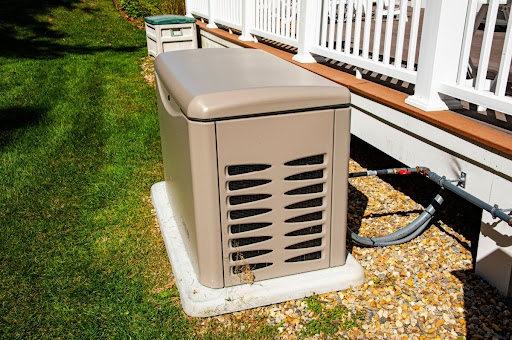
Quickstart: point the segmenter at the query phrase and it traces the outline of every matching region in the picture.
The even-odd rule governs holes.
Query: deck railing
[[[406,61],[402,61],[408,16],[409,0],[393,1],[378,1],[374,9],[372,0],[332,0],[323,2],[321,13],[320,30],[320,39],[311,47],[310,52],[359,67],[412,83],[416,82],[415,62],[421,4],[421,0],[415,0],[410,3],[412,9],[411,24],[409,28],[409,46]],[[396,38],[394,52],[392,44],[394,36]],[[394,33],[395,23],[398,24]],[[383,43],[383,47],[381,51],[381,43]]]
[[[215,0],[216,14],[216,22],[226,26],[228,26],[238,30],[242,30],[242,2],[239,0]]]
[[[187,15],[189,15],[193,14],[199,17],[208,18],[211,16],[209,6],[209,0],[186,0],[186,5]]]
[[[270,39],[296,47],[298,43],[297,28],[299,24],[299,0],[253,0],[247,2],[253,5],[248,8],[255,11],[251,13],[254,18],[253,25],[249,29],[249,33]]]
[[[512,115],[512,99],[507,93],[512,54],[512,42],[511,23],[507,27],[498,70],[490,71],[489,65],[496,21],[499,7],[510,5],[510,0],[423,0],[424,11],[420,0],[197,0],[187,0],[187,14],[209,19],[209,27],[216,27],[215,22],[241,31],[240,40],[254,40],[254,35],[299,48],[293,59],[300,62],[315,62],[317,56],[326,57],[364,69],[415,84],[415,93],[406,102],[427,111],[461,107],[460,100],[476,104],[481,108],[489,108]],[[470,57],[471,48],[475,48],[474,36],[477,26],[486,17],[478,65]],[[507,22],[509,15],[506,11],[504,18]]]
[[[494,38],[495,26],[500,5],[507,5],[507,1],[499,0],[484,1],[480,0],[469,0],[469,4],[461,47],[461,52],[456,79],[451,79],[442,84],[440,92],[454,97],[473,102],[484,107],[490,107],[503,112],[510,112],[512,108],[512,99],[506,96],[506,89],[510,72],[512,52],[512,45],[511,24],[507,25],[498,71],[489,69],[492,49],[498,49],[502,46],[492,46],[497,44]],[[470,54],[475,34],[476,25],[482,22],[484,15],[486,19],[481,47],[479,53],[479,61],[477,66],[473,65]],[[469,73],[470,77],[465,76]]]

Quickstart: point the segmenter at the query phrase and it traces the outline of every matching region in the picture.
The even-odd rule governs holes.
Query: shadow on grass
[[[0,150],[14,142],[20,137],[20,133],[26,132],[25,128],[37,125],[46,113],[45,109],[37,107],[8,107],[10,108],[0,109]]]
[[[29,43],[21,41],[16,41],[12,46],[19,43],[19,49],[14,48],[3,52],[5,52],[4,56],[9,57],[29,59],[55,59],[69,54],[86,55],[104,52],[108,51],[121,53],[122,52],[133,52],[139,49],[141,47],[133,46],[113,47],[109,46],[93,47],[84,45],[72,46],[64,46],[60,44],[46,42],[38,43],[40,42]],[[8,44],[10,42],[1,42],[1,39],[0,42]]]
[[[12,58],[35,59],[54,59],[69,54],[76,54],[81,55],[98,53],[107,51],[120,52],[132,52],[138,49],[138,46],[106,46],[89,46],[81,44],[68,45],[61,40],[70,36],[67,31],[54,28],[51,21],[42,20],[41,17],[58,8],[72,10],[80,6],[80,11],[86,14],[95,15],[98,10],[89,6],[81,0],[51,0],[47,1],[29,0],[10,1],[0,0],[0,46],[4,46],[0,51],[0,56]]]
[[[50,0],[46,1],[30,0],[18,0],[16,1],[0,0],[0,10],[0,42],[3,47],[0,51],[0,55],[22,57],[29,53],[35,56],[39,54],[47,54],[48,51],[52,51],[56,46],[50,40],[64,37],[64,33],[53,30],[50,22],[44,22],[37,19],[37,16],[45,14],[56,8],[60,8],[73,9],[80,0]],[[48,38],[44,41],[37,41],[38,37],[43,37]],[[20,37],[20,32],[24,33]]]
[[[34,107],[11,107],[4,109],[0,109],[0,132],[6,132],[18,129],[25,127],[33,126],[39,122],[43,115],[43,109]]]

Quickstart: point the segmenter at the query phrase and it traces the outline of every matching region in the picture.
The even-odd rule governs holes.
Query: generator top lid
[[[346,88],[261,50],[249,49],[227,48],[223,49],[201,49],[170,52],[160,54],[155,61],[155,67],[158,85],[166,88],[188,118],[195,120],[216,120],[251,115],[293,112],[328,107],[347,107],[350,102],[350,93]]]
[[[145,22],[155,25],[177,24],[191,23],[195,23],[196,19],[195,18],[177,15],[154,15],[156,16],[152,16],[144,17]]]

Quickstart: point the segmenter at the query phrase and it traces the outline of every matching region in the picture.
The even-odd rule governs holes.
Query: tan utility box
[[[347,89],[312,73],[260,50],[242,49],[200,49],[162,54],[155,60],[159,114],[166,187],[181,234],[200,283],[211,288],[219,288],[314,270],[343,265],[347,255],[345,246],[346,238],[350,110],[350,95]]]
[[[148,55],[155,57],[164,52],[189,49],[196,49],[198,46],[197,41],[196,24],[195,26],[196,19],[190,17],[174,15],[157,15],[157,16],[144,17],[147,42]]]

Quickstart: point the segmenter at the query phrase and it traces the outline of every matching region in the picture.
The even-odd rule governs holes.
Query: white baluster
[[[499,72],[497,76],[497,81],[495,93],[498,96],[504,96],[507,84],[511,64],[512,54],[512,23],[508,17],[507,24],[507,28],[504,45],[501,57]]]
[[[290,0],[286,0],[286,12],[285,19],[286,29],[285,36],[287,37],[291,37],[291,27],[290,29],[291,21],[291,4]]]
[[[370,42],[371,28],[373,5],[373,1],[371,0],[363,0],[361,1],[366,1],[365,6],[365,22],[364,27],[363,48],[363,58],[368,59],[369,55],[369,48]]]
[[[416,54],[418,36],[419,28],[419,24],[421,9],[421,0],[413,0],[413,11],[412,16],[410,33],[409,46],[407,61],[407,69],[413,71],[415,66]]]
[[[354,32],[354,36],[353,55],[355,56],[359,56],[360,38],[361,33],[362,17],[362,1],[365,1],[363,0],[356,0],[356,4],[355,2],[356,8],[356,16]]]
[[[391,42],[392,44],[393,27],[394,15],[393,15],[395,8],[395,0],[387,0],[387,8],[386,23],[385,40],[384,45],[383,62],[388,65],[390,62]]]
[[[285,29],[286,17],[286,13],[285,0],[281,0],[281,14],[279,17],[281,20],[281,30],[279,33],[281,36],[285,35]]]
[[[330,0],[331,4],[331,5],[329,13],[329,33],[328,44],[328,48],[334,48],[334,42],[335,40],[334,35],[336,24],[336,10],[337,0]]]
[[[208,0],[208,19],[209,21],[207,27],[210,28],[218,28],[216,24],[215,23],[215,0]]]
[[[345,45],[344,52],[348,54],[350,54],[351,45],[352,41],[352,29],[353,17],[354,1],[356,0],[348,0],[347,3],[347,13],[346,17],[345,34]]]
[[[404,42],[405,34],[405,28],[407,19],[408,5],[408,0],[401,0],[400,5],[399,25],[398,26],[397,38],[395,54],[395,67],[400,68],[402,67],[402,59]]]
[[[295,39],[297,35],[297,25],[296,27],[297,21],[297,0],[292,0],[292,8],[291,27],[291,34],[290,38]]]
[[[379,61],[380,48],[382,29],[383,10],[384,0],[377,0],[376,6],[377,6],[376,10],[375,19],[375,26],[373,46],[372,54],[372,58],[375,62]]]
[[[274,34],[275,34],[275,0],[271,0],[270,7],[270,32]]]
[[[342,47],[343,43],[343,35],[344,21],[346,0],[339,0],[338,15],[338,21],[337,25],[338,25],[337,29],[336,46],[336,50],[337,52],[341,52]]]
[[[327,0],[323,1],[322,14],[321,13],[322,20],[321,33],[320,31],[321,37],[321,47],[326,47],[328,34],[327,33],[327,27],[329,15],[328,16],[329,6],[329,2],[330,1]]]
[[[263,28],[263,12],[262,5],[263,0],[256,0],[257,2],[257,19],[256,17],[257,25],[257,29],[262,30]]]
[[[497,17],[499,4],[499,0],[490,0],[490,4],[488,9],[482,43],[479,63],[475,87],[476,90],[486,90],[485,86],[487,73],[488,69],[491,50],[492,46],[492,42],[494,34],[495,25]]]
[[[191,6],[193,5],[190,0],[186,0],[185,3],[185,8],[186,16],[192,17],[190,16],[192,16],[191,11]]]

